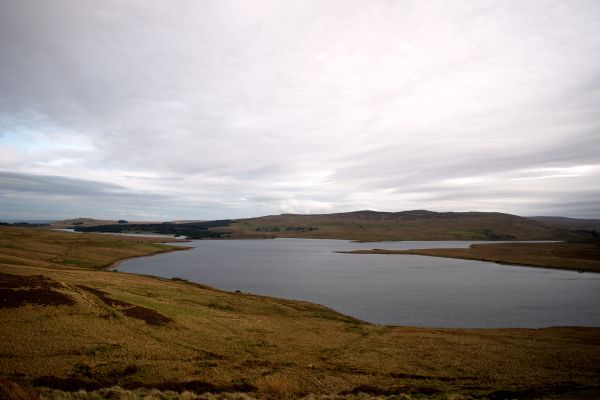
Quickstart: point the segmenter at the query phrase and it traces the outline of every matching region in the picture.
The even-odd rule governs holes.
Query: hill
[[[114,220],[101,220],[90,218],[75,218],[71,219],[52,221],[46,222],[47,226],[52,229],[68,229],[92,227],[111,225],[120,225],[124,226],[129,225],[154,225],[164,223],[175,224],[198,223],[207,222],[202,220],[180,220],[168,222],[146,221],[136,221]]]
[[[580,237],[577,233],[565,228],[510,214],[478,212],[446,212],[442,213],[420,210],[397,212],[381,212],[365,210],[356,212],[308,215],[288,214],[236,220],[232,225],[215,229],[226,232],[233,237],[292,237],[342,239],[365,241],[410,240],[562,240],[575,239]]]
[[[119,222],[116,220],[98,220],[91,218],[75,218],[71,219],[57,221],[54,221],[48,224],[49,227],[53,229],[66,229],[73,228],[81,226],[89,227],[107,225],[112,224],[116,224]]]
[[[424,240],[571,240],[591,237],[597,220],[579,220],[556,217],[536,217],[528,218],[502,213],[476,212],[445,212],[441,213],[424,210],[417,210],[398,212],[381,212],[365,210],[355,212],[324,214],[285,214],[233,220],[163,222],[163,223],[108,221],[83,218],[55,222],[50,225],[51,228],[72,228],[82,232],[106,232],[117,233],[138,232],[183,235],[193,238],[269,238],[284,237],[338,239],[365,241]]]
[[[171,222],[157,223],[121,223],[90,226],[77,226],[73,229],[78,232],[126,233],[154,233],[166,235],[185,236],[190,239],[200,239],[229,237],[229,233],[213,230],[213,228],[231,225],[235,221],[229,220],[214,220],[216,221],[194,222],[185,222],[175,223]]]
[[[553,216],[535,216],[528,219],[530,219],[544,223],[550,225],[559,227],[564,229],[584,231],[594,231],[600,232],[600,219],[580,219],[563,217]]]
[[[573,398],[598,395],[599,328],[495,329],[434,329],[384,326],[365,323],[316,304],[241,293],[232,293],[189,282],[106,271],[101,268],[121,258],[168,250],[158,239],[56,232],[40,229],[0,227],[0,397],[18,390],[40,392],[47,398],[179,398],[174,392],[246,392],[221,398],[314,398],[366,398],[385,395],[396,398],[539,398]],[[71,397],[53,390],[75,392]],[[189,393],[181,398],[194,398]]]

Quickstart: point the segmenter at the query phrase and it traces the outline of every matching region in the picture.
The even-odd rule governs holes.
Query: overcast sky
[[[524,215],[553,215],[600,218],[600,1],[332,0],[192,0],[186,1],[0,0],[0,219],[89,217],[153,220],[234,218],[284,213],[321,213],[369,209],[387,211],[426,209],[437,211],[498,211]]]

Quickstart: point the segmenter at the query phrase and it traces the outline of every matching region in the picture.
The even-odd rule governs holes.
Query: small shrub
[[[295,398],[298,392],[296,381],[289,376],[280,374],[275,375],[270,375],[263,378],[261,382],[257,386],[267,399],[288,399]]]

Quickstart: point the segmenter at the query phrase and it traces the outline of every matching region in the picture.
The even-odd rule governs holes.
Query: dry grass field
[[[165,251],[165,246],[156,240],[5,227],[0,228],[0,397],[16,392],[13,398],[195,398],[193,394],[205,393],[202,398],[400,398],[491,398],[573,398],[600,395],[600,328],[559,327],[544,329],[432,329],[370,325],[318,305],[243,293],[231,293],[188,282],[107,271],[101,268],[121,258]]]
[[[82,268],[101,269],[106,268],[116,261],[128,258],[184,249],[184,248],[165,245],[163,243],[174,240],[170,239],[120,236],[113,236],[101,234],[79,234],[60,232],[44,229],[21,228],[0,226],[0,265],[24,265],[55,269]]]
[[[591,241],[547,243],[507,243],[475,244],[467,248],[418,249],[406,250],[388,250],[384,249],[360,250],[350,252],[357,254],[409,254],[453,258],[487,261],[506,264],[524,265],[538,267],[568,269],[592,272],[600,272],[600,240],[589,240]]]

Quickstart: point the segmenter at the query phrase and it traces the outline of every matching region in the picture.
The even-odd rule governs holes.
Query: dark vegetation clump
[[[441,392],[439,389],[425,386],[418,387],[414,386],[400,386],[388,388],[383,388],[370,385],[360,385],[349,391],[340,392],[341,395],[357,395],[364,394],[376,396],[391,396],[404,394],[415,395],[422,395],[429,396],[437,394]]]
[[[235,392],[255,392],[257,388],[245,382],[220,385],[213,384],[208,382],[199,380],[185,381],[169,381],[154,383],[151,384],[137,381],[129,381],[130,374],[124,374],[119,377],[112,375],[92,373],[90,377],[73,374],[66,378],[62,378],[53,376],[44,376],[34,379],[32,383],[37,387],[44,387],[66,391],[73,392],[80,390],[85,390],[92,391],[113,386],[117,384],[123,388],[128,390],[141,389],[157,389],[163,391],[172,391],[180,393],[187,391],[192,391],[196,393],[204,393],[208,392],[212,393]]]
[[[287,226],[284,228],[277,226],[260,226],[255,229],[255,231],[260,232],[279,232],[283,230],[287,232],[310,232],[318,230],[318,227],[306,226]]]
[[[120,365],[112,363],[102,363],[92,367],[84,363],[75,363],[71,369],[69,376],[70,381],[69,385],[76,389],[82,384],[85,385],[92,384],[94,389],[105,386],[109,382],[123,382],[131,379],[136,374],[141,371],[140,367],[135,364]],[[69,381],[63,381],[63,385]]]
[[[579,229],[572,231],[575,233],[581,238],[584,239],[598,239],[599,237],[599,233],[595,230]]]
[[[23,306],[27,304],[36,305],[74,305],[75,301],[67,294],[55,290],[63,287],[60,283],[41,275],[31,276],[22,276],[3,273],[0,273],[0,308],[15,308]]]
[[[234,383],[223,385],[217,385],[207,382],[199,380],[191,380],[193,381],[181,382],[164,382],[157,385],[152,385],[152,387],[164,391],[168,390],[178,392],[191,391],[197,393],[204,393],[208,392],[212,393],[235,392],[241,393],[255,392],[257,388],[245,382],[239,383]]]
[[[58,282],[53,280],[42,275],[24,276],[5,273],[0,272],[0,288],[11,288],[15,289],[20,288],[34,289],[43,288],[60,288],[63,286]]]
[[[28,304],[34,305],[51,306],[66,305],[70,306],[75,304],[72,298],[66,294],[47,289],[29,289],[25,290],[3,289],[0,288],[0,308],[15,308],[24,306]]]
[[[46,223],[36,223],[20,222],[12,223],[0,222],[0,226],[4,226],[23,227],[35,228],[40,227],[47,227],[50,225]]]
[[[286,226],[286,231],[291,232],[311,232],[315,230],[318,230],[318,227],[306,226],[288,226],[287,228]]]
[[[125,233],[150,233],[181,236],[185,236],[191,239],[218,238],[228,235],[226,233],[210,230],[211,228],[228,226],[235,221],[229,220],[216,220],[216,221],[181,223],[182,224],[168,223],[146,224],[127,224],[127,221],[121,223],[108,225],[92,226],[87,227],[81,226],[76,227],[74,231],[83,232]]]
[[[154,310],[143,307],[132,305],[130,307],[122,308],[121,310],[127,317],[138,319],[143,321],[150,325],[161,326],[166,324],[172,321],[172,319],[163,315],[159,313]]]
[[[37,400],[38,397],[34,388],[28,383],[18,382],[6,379],[2,378],[4,379],[0,379],[0,399],[7,400]]]
[[[96,296],[107,305],[116,309],[117,309],[130,318],[141,320],[150,325],[161,326],[166,324],[172,321],[172,319],[154,310],[118,300],[108,297],[107,293],[100,290],[83,285],[78,285],[78,287]]]
[[[476,230],[476,233],[480,235],[484,240],[514,240],[516,236],[509,234],[501,233],[497,233],[491,230],[483,229],[479,229],[481,230]]]
[[[280,227],[276,226],[263,226],[262,227],[258,227],[254,230],[256,231],[259,232],[277,232],[281,231]]]

